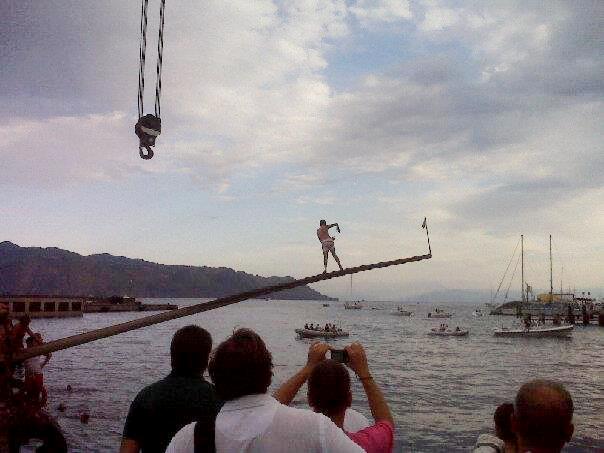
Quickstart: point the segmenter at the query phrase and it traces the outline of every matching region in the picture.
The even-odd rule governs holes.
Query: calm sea
[[[210,330],[216,345],[237,327],[250,327],[263,337],[272,353],[275,365],[273,388],[293,374],[304,364],[309,343],[295,338],[294,329],[308,322],[334,322],[352,333],[350,338],[333,342],[339,348],[352,341],[359,341],[366,347],[372,372],[384,392],[394,414],[397,427],[396,451],[468,451],[473,445],[479,433],[493,431],[492,415],[498,404],[512,400],[521,383],[537,377],[553,378],[563,382],[572,394],[575,405],[575,436],[565,451],[592,451],[604,449],[604,327],[576,327],[572,339],[503,339],[493,337],[492,332],[497,325],[511,325],[513,318],[489,316],[473,318],[474,306],[452,305],[442,307],[455,313],[453,319],[445,320],[451,327],[460,326],[470,328],[469,338],[429,337],[427,331],[442,321],[425,319],[432,305],[406,305],[416,315],[409,318],[392,315],[393,303],[366,303],[364,310],[344,310],[342,302],[331,302],[328,308],[318,301],[276,301],[250,300],[239,304],[135,331],[55,353],[45,372],[51,411],[66,432],[71,452],[114,452],[118,449],[124,421],[131,401],[142,387],[169,373],[169,343],[174,332],[181,326],[194,323]],[[114,314],[87,314],[81,319],[33,320],[33,328],[49,340],[141,317],[144,313],[118,313]],[[361,386],[354,380],[354,407],[369,416],[370,412]],[[171,302],[182,306],[200,303],[201,299],[151,299],[144,302]],[[91,416],[89,424],[80,424],[79,413],[88,411]],[[305,407],[305,387],[294,403]],[[68,408],[62,413],[56,410],[60,402]],[[70,394],[66,389],[68,383],[74,388]]]

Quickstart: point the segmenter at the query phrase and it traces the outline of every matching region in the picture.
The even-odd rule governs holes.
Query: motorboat
[[[427,316],[429,318],[451,318],[452,314],[438,308],[436,308],[433,312],[429,312]]]
[[[565,325],[563,326],[541,326],[525,328],[509,328],[503,327],[494,331],[494,335],[500,337],[533,337],[537,338],[546,337],[571,337],[574,326],[572,325]]]
[[[335,331],[331,330],[327,330],[321,329],[322,330],[302,329],[294,329],[299,338],[332,338],[347,337],[349,336],[349,332],[339,329]]]
[[[454,330],[448,329],[448,328],[444,330],[437,328],[432,328],[428,333],[428,335],[439,336],[456,336],[460,337],[462,336],[466,336],[469,334],[469,330],[468,330],[457,328]]]
[[[477,317],[481,317],[483,316],[483,312],[479,309],[477,309],[472,312],[472,316]]]
[[[331,305],[329,303],[325,303],[321,305],[324,307],[328,307]]]
[[[393,313],[393,314],[402,316],[406,316],[408,317],[413,315],[413,312],[406,310],[402,306],[398,305]]]

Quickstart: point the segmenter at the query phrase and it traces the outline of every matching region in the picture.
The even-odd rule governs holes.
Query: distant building
[[[74,296],[23,295],[0,295],[0,303],[4,304],[8,306],[9,316],[15,318],[26,314],[33,318],[66,317],[82,317],[85,298]]]

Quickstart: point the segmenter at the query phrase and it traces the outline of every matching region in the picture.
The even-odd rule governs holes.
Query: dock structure
[[[0,304],[7,306],[9,317],[16,318],[27,315],[31,318],[82,317],[86,298],[75,296],[34,295],[0,295]]]

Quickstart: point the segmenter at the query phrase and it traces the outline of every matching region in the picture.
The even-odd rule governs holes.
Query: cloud
[[[11,186],[30,186],[48,188],[60,188],[99,181],[109,181],[122,179],[127,175],[146,172],[142,165],[128,157],[139,154],[135,142],[130,135],[131,129],[124,121],[124,114],[117,112],[104,115],[89,115],[77,117],[55,117],[48,119],[30,119],[16,118],[0,127],[0,158],[2,162],[0,169],[0,185]]]
[[[408,1],[398,0],[358,0],[350,8],[351,13],[357,18],[362,25],[366,27],[386,23],[392,23],[397,21],[411,19],[412,15],[411,9]]]
[[[162,113],[164,130],[158,140],[156,156],[170,156],[151,171],[190,173],[203,188],[224,192],[229,186],[232,175],[245,169],[264,166],[290,159],[304,151],[304,146],[315,129],[316,113],[329,101],[330,91],[320,74],[327,63],[324,56],[328,40],[347,35],[345,2],[335,0],[301,2],[279,6],[270,1],[209,3],[202,8],[194,1],[184,2],[166,10]],[[32,139],[12,140],[10,153],[28,156],[33,148],[43,155],[52,153],[55,164],[45,165],[42,171],[52,180],[80,172],[74,180],[85,180],[92,171],[89,167],[104,168],[102,153],[89,151],[97,148],[97,139],[88,140],[87,158],[66,166],[86,129],[92,127],[89,115],[106,116],[118,111],[124,125],[111,142],[121,151],[132,146],[131,130],[134,122],[139,12],[132,4],[118,2],[85,2],[67,14],[60,6],[30,2],[12,2],[8,12],[8,28],[3,30],[2,41],[8,43],[0,62],[4,87],[0,100],[0,117],[11,123],[4,131],[9,136],[23,127],[44,128],[58,127],[57,135],[48,142]],[[152,108],[154,51],[157,12],[151,2],[149,30],[146,111]],[[139,167],[131,161],[119,172]],[[31,159],[32,169],[38,170],[37,162]],[[116,132],[113,122],[106,131]],[[38,180],[32,177],[27,183],[36,184]],[[105,139],[110,133],[100,132]]]
[[[242,197],[260,204],[287,199],[300,217],[323,207],[334,215],[369,219],[355,227],[370,236],[376,222],[384,221],[384,233],[402,218],[414,225],[426,215],[435,220],[435,231],[461,245],[446,250],[448,259],[467,256],[477,235],[492,253],[520,229],[553,226],[569,235],[575,223],[588,222],[604,186],[602,131],[604,71],[602,22],[604,3],[598,1],[574,2],[444,1],[436,0],[412,2],[323,0],[292,2],[211,2],[201,7],[191,0],[167,7],[162,101],[163,129],[153,161],[140,161],[132,128],[136,118],[136,79],[138,60],[138,7],[132,2],[81,2],[74,10],[61,2],[9,1],[0,35],[0,76],[4,86],[0,94],[0,184],[4,187],[69,188],[95,181],[114,186],[124,181],[168,180],[183,176],[193,193],[213,194],[213,199],[236,204]],[[150,2],[148,88],[153,86],[157,3]],[[389,253],[386,240],[355,248],[359,261]],[[348,85],[339,84],[338,71],[328,71],[333,65],[343,69]],[[151,108],[153,93],[150,89],[145,103]],[[338,197],[324,197],[322,193],[338,193]],[[601,218],[593,224],[601,233]]]

